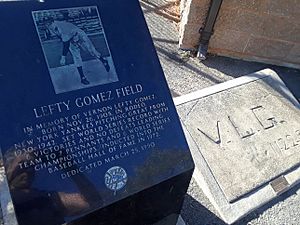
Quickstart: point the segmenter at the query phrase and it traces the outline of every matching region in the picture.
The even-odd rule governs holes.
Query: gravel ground
[[[300,72],[299,70],[253,62],[248,62],[240,60],[223,57],[211,56],[205,61],[201,62],[195,58],[188,57],[187,54],[178,51],[178,31],[176,21],[158,12],[169,7],[171,1],[165,0],[140,0],[143,7],[148,25],[164,71],[170,88],[174,96],[182,95],[232,79],[266,68],[274,69],[298,99],[300,99]],[[271,202],[257,210],[251,213],[246,217],[235,223],[235,225],[300,225],[300,184]],[[217,212],[203,193],[194,180],[192,180],[186,197],[182,212],[183,219],[190,225],[227,225],[219,217]]]

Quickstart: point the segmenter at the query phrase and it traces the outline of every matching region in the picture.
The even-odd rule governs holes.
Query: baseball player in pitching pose
[[[96,50],[93,44],[85,32],[73,24],[69,22],[65,21],[58,21],[51,18],[47,25],[49,31],[53,34],[57,36],[62,40],[63,44],[62,55],[60,61],[61,66],[66,64],[66,55],[70,52],[73,58],[74,63],[80,75],[82,85],[83,84],[88,86],[89,82],[83,71],[83,63],[80,51],[82,50],[88,52],[92,56],[96,58],[101,61],[107,72],[111,69],[110,68],[108,61],[102,57],[100,53]]]

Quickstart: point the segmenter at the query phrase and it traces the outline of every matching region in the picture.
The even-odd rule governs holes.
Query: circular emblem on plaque
[[[105,173],[105,184],[107,188],[115,192],[115,193],[126,185],[127,181],[127,175],[126,171],[122,167],[116,166],[115,166],[111,168]]]

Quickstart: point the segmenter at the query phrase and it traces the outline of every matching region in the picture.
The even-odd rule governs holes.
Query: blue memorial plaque
[[[19,225],[57,225],[65,223],[107,224],[152,224],[165,217],[172,218],[169,224],[173,224],[177,219],[194,167],[170,93],[141,10],[138,1],[110,0],[72,0],[40,1],[7,2],[0,3],[0,58],[0,107],[0,143],[3,156],[6,174]]]

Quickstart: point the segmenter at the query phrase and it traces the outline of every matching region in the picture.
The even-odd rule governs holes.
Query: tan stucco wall
[[[223,2],[214,29],[214,33],[210,41],[209,48],[210,53],[263,62],[300,68],[300,0],[223,0]],[[201,4],[209,2],[206,0],[186,0],[192,2],[190,12],[191,15],[186,16],[189,20],[181,31],[181,37],[180,48],[188,49],[197,47],[197,38],[199,41],[199,36],[193,31],[203,23],[203,12],[199,13],[194,12],[198,5],[201,9]],[[186,5],[182,18],[187,11]],[[198,22],[197,26],[194,21]]]

